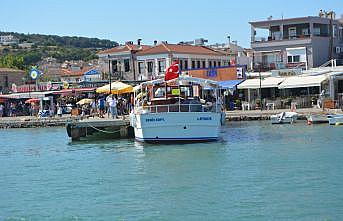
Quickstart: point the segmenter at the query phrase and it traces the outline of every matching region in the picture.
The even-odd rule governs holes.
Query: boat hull
[[[155,142],[162,142],[181,141],[186,142],[199,141],[197,142],[206,141],[213,141],[218,139],[220,126],[221,126],[221,113],[203,112],[169,112],[165,113],[155,113],[133,114],[131,116],[131,124],[134,128],[135,136],[136,140],[140,141]]]
[[[272,124],[290,124],[295,123],[298,117],[296,113],[292,112],[283,112],[281,113],[276,115],[272,115],[270,119]]]

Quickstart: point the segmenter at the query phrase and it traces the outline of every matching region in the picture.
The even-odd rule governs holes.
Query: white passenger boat
[[[332,115],[328,115],[328,120],[330,125],[338,125],[343,124],[343,114],[334,114]]]
[[[296,122],[298,115],[296,112],[281,112],[281,113],[274,115],[271,116],[271,123],[273,124],[277,124],[292,123]]]
[[[329,122],[328,117],[327,115],[319,114],[311,114],[307,116],[307,120],[308,124],[312,124],[327,123]]]
[[[169,141],[211,141],[219,139],[219,130],[221,125],[221,121],[225,117],[221,107],[220,100],[218,98],[219,86],[217,82],[209,80],[187,76],[180,76],[177,78],[167,81],[161,79],[145,82],[135,87],[135,105],[134,110],[130,115],[130,119],[131,125],[134,129],[135,136],[136,140],[152,142]],[[212,88],[210,95],[208,93],[205,102],[203,87]]]

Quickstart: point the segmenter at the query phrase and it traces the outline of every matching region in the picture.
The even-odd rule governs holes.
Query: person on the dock
[[[105,100],[102,96],[98,101],[99,115],[100,118],[104,118],[105,104]]]
[[[118,118],[117,102],[117,101],[116,97],[112,94],[110,98],[109,97],[108,102],[112,118],[114,119],[114,117]]]
[[[0,117],[3,117],[4,113],[4,105],[2,104],[0,104]]]
[[[57,106],[57,115],[60,117],[62,117],[62,111],[63,113],[62,107],[60,103],[58,103]]]

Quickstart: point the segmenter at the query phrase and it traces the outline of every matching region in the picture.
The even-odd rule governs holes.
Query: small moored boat
[[[271,123],[274,124],[294,123],[297,119],[298,115],[296,112],[281,112],[281,113],[274,115],[271,116]]]
[[[328,115],[328,120],[330,125],[338,125],[343,124],[343,114],[334,114],[332,115]]]

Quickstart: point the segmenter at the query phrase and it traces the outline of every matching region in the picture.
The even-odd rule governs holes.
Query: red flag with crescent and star
[[[174,61],[171,66],[170,66],[166,69],[165,80],[166,81],[174,79],[179,77],[179,61]]]

